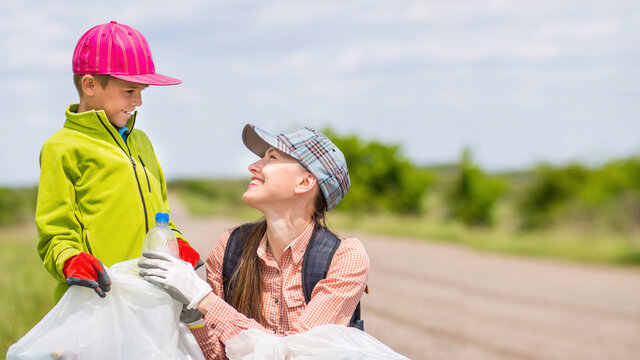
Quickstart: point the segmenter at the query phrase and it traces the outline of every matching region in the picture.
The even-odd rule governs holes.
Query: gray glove
[[[202,319],[203,315],[199,310],[195,309],[188,309],[186,305],[183,305],[180,317],[180,321],[186,324],[189,324]]]
[[[200,301],[211,292],[210,286],[197,275],[192,265],[165,253],[157,251],[149,251],[143,253],[137,265],[141,268],[139,274],[143,279],[167,292],[174,299],[186,305],[188,309],[195,309]]]

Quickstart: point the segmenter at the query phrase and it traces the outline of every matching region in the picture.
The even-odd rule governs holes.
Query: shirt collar
[[[290,247],[292,259],[294,264],[297,264],[301,262],[312,234],[315,227],[315,223],[311,221],[306,227],[301,234],[296,237],[285,249],[285,253]],[[267,242],[266,233],[265,233],[257,250],[257,255],[261,258],[266,261],[267,247]]]
[[[119,129],[118,130],[118,131],[120,135],[123,139],[126,144],[127,141],[127,137],[129,133],[128,134],[129,129],[125,126],[124,126]]]

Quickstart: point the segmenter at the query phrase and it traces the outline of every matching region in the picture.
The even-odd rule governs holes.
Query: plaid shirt
[[[224,350],[224,343],[244,330],[250,328],[256,328],[278,336],[284,336],[301,332],[323,324],[340,324],[347,325],[364,291],[368,279],[369,259],[362,244],[355,238],[343,239],[335,254],[326,278],[318,282],[313,291],[311,301],[306,305],[302,288],[301,270],[303,256],[313,231],[315,223],[310,223],[301,234],[286,247],[278,264],[268,247],[265,234],[257,251],[265,286],[262,296],[263,312],[266,323],[266,327],[238,312],[224,300],[222,280],[222,266],[225,248],[232,230],[223,233],[207,260],[207,280],[217,296],[213,305],[204,317],[205,326],[191,330],[207,359],[225,359]]]

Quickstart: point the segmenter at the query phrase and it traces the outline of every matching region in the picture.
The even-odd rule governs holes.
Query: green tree
[[[356,135],[344,136],[339,136],[329,128],[322,131],[341,149],[345,156],[349,170],[351,182],[351,188],[344,200],[340,203],[339,208],[352,211],[377,211],[384,210],[404,214],[420,214],[423,210],[422,205],[425,194],[433,179],[432,175],[428,171],[419,169],[410,162],[402,153],[399,145],[390,145],[375,141],[368,142],[360,139]]]
[[[522,224],[524,228],[539,228],[551,226],[561,213],[566,212],[569,203],[577,198],[590,179],[590,173],[588,169],[582,165],[577,163],[573,163],[564,168],[557,167],[547,164],[539,164],[534,171],[534,179],[531,184],[524,192],[518,208],[521,215]]]
[[[488,177],[477,165],[473,163],[471,152],[467,147],[462,152],[461,158],[458,164],[459,172],[448,192],[446,198],[450,216],[463,222],[468,225],[491,225],[493,222],[493,209],[498,198],[505,191],[505,183],[499,179]]]
[[[32,221],[35,215],[35,211],[37,188],[12,188],[0,187],[0,226],[11,226],[28,221]]]

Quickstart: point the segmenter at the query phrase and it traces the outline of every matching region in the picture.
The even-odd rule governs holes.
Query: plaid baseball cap
[[[90,29],[79,39],[73,54],[73,73],[78,74],[106,74],[125,81],[149,85],[174,85],[179,84],[183,81],[156,73],[154,64],[149,46],[141,33],[129,26],[112,21],[109,23],[98,25]]]
[[[274,135],[247,123],[244,128],[242,134],[243,141],[247,148],[260,157],[264,156],[266,152],[271,146],[285,153],[299,161],[317,180],[326,201],[328,210],[336,206],[345,196],[350,187],[350,181],[346,161],[342,152],[323,134],[307,127],[295,129],[285,133]]]

